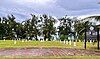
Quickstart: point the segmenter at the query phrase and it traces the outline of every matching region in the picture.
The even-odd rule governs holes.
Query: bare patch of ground
[[[40,56],[100,56],[100,51],[90,50],[79,49],[71,48],[19,48],[21,49],[15,48],[17,49],[13,48],[11,49],[0,49],[0,56],[9,56],[10,57],[23,56],[27,57],[32,56],[37,56],[35,57]]]

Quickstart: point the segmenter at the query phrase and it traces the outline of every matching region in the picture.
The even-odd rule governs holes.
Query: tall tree
[[[6,23],[8,26],[8,36],[11,40],[12,39],[15,37],[15,32],[16,26],[15,28],[16,24],[15,17],[12,15],[8,15],[7,19],[8,19]]]
[[[56,32],[56,27],[55,29],[54,25],[56,21],[53,17],[45,15],[43,15],[43,22],[44,20],[43,24],[43,28],[44,40],[48,39],[50,42],[52,35],[54,35]]]
[[[38,17],[36,15],[32,15],[31,13],[32,18],[31,21],[31,26],[32,30],[31,28],[32,33],[32,37],[33,35],[35,39],[38,40],[39,31],[38,28]]]
[[[67,18],[63,18],[59,19],[60,21],[60,26],[58,27],[59,31],[59,35],[61,40],[64,40],[69,38],[67,38],[69,33],[70,31],[71,33],[71,19]],[[63,38],[64,39],[62,39],[62,38]]]

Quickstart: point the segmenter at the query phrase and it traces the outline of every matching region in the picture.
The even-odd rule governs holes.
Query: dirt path
[[[48,48],[50,49],[41,48],[43,49],[39,48],[24,48],[26,49],[22,48],[24,49],[0,49],[0,56],[7,56],[11,57],[22,56],[29,56],[27,57],[32,56],[100,56],[100,51],[87,50],[79,49],[73,49],[67,48],[67,49],[53,48]]]

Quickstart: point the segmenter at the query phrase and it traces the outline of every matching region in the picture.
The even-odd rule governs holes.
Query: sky
[[[71,16],[78,16],[89,15],[93,15],[100,14],[100,4],[97,3],[100,2],[100,0],[0,0],[0,17],[5,16],[9,15],[7,14],[12,14],[17,18],[16,20],[20,22],[29,18],[30,18],[30,14],[45,14],[57,17],[58,18],[59,18],[66,15]]]

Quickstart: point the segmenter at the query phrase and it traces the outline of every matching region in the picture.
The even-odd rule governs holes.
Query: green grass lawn
[[[5,40],[7,41],[1,40],[0,41],[0,48],[29,48],[33,47],[42,48],[42,47],[47,48],[55,47],[58,48],[76,48],[83,49],[84,47],[84,43],[82,42],[77,42],[75,47],[74,45],[73,47],[73,42],[72,45],[61,43],[63,42],[55,41],[46,41],[42,42],[38,41],[27,41],[23,42],[20,40],[21,41],[16,41],[16,44],[14,44],[14,41],[10,40]],[[93,45],[88,42],[87,43],[87,49],[95,49],[97,47],[97,43],[96,43]]]
[[[10,40],[5,40],[7,41],[1,40],[0,41],[0,49],[5,48],[29,48],[34,47],[41,48],[45,47],[43,48],[50,48],[54,47],[59,48],[73,48],[84,49],[83,46],[84,48],[83,42],[77,42],[75,47],[74,45],[73,47],[73,43],[72,45],[61,43],[63,42],[55,41],[46,41],[42,42],[38,41],[26,41],[24,42],[20,41],[16,41],[16,44],[14,44],[14,41]],[[60,57],[13,57],[15,58],[11,57],[0,57],[0,59],[100,59],[100,56],[67,56],[63,57],[64,56]],[[98,50],[96,49],[95,48],[97,44],[96,42],[94,45],[91,45],[88,41],[87,43],[87,49],[93,49],[94,47],[94,50]]]
[[[47,48],[52,47],[59,47],[63,48],[66,47],[65,44],[59,43],[61,42],[54,41],[50,42],[52,41],[39,42],[41,41],[29,41],[25,42],[27,41],[24,42],[20,41],[16,41],[16,44],[14,44],[14,41],[10,40],[5,40],[7,41],[0,40],[0,48],[20,48],[33,47],[39,47],[37,48],[41,47],[39,48],[43,47]]]

